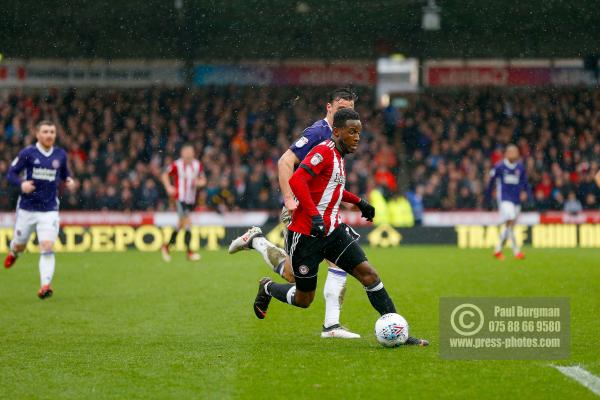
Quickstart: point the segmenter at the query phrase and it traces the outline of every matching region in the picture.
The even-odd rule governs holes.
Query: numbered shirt
[[[36,190],[28,194],[22,192],[17,203],[17,208],[32,211],[57,211],[59,207],[58,192],[58,186],[60,182],[66,180],[70,175],[67,165],[67,153],[62,149],[54,146],[50,151],[46,151],[38,144],[23,149],[13,161],[8,172],[8,178],[11,184],[18,186],[25,180],[32,180]]]
[[[308,184],[311,197],[319,213],[324,219],[327,236],[341,223],[340,205],[345,187],[346,176],[343,158],[336,148],[334,141],[327,140],[313,148],[301,162],[300,167],[306,170],[312,177]],[[312,221],[309,211],[300,204],[293,214],[292,221],[289,226],[289,230],[310,236]]]

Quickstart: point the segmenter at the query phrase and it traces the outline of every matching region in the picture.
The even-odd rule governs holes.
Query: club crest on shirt
[[[322,162],[323,161],[323,157],[321,154],[317,153],[315,153],[311,159],[310,161],[311,165],[315,166]]]
[[[309,270],[309,268],[305,265],[301,265],[299,268],[299,270],[300,274],[304,275],[308,274]]]
[[[60,164],[59,160],[56,160],[56,159],[52,161],[52,166],[54,169],[58,169],[60,165]]]
[[[295,142],[295,146],[298,148],[300,148],[307,144],[308,142],[308,138],[307,138],[304,136],[303,136]]]

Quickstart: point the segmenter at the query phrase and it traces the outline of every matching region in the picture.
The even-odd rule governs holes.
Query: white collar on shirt
[[[515,163],[511,163],[506,159],[503,160],[503,161],[506,166],[511,169],[514,169],[517,165],[516,161]]]
[[[330,129],[332,132],[333,130],[332,126],[331,126],[326,118],[322,119],[324,120]]]
[[[36,142],[36,147],[44,156],[49,157],[53,152],[53,147],[48,151],[45,150],[42,145],[38,142]]]

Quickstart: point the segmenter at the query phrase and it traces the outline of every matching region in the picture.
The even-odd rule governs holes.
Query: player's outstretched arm
[[[278,164],[278,176],[280,188],[286,208],[291,211],[295,210],[297,206],[292,189],[289,182],[294,172],[294,167],[300,162],[295,154],[289,149],[280,157]]]
[[[375,208],[371,205],[365,200],[354,194],[344,189],[342,196],[342,201],[348,203],[353,204],[357,206],[361,212],[361,216],[368,221],[372,222],[375,216]]]

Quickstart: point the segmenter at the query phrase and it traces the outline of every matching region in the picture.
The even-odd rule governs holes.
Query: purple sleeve
[[[490,171],[490,177],[485,192],[485,199],[488,203],[491,199],[492,193],[495,183],[495,179],[497,172],[497,168],[495,165]]]
[[[61,163],[60,172],[59,170],[61,180],[65,181],[65,180],[71,176],[67,163],[67,156],[66,151],[63,155],[63,159]]]
[[[531,186],[530,186],[527,178],[526,171],[524,166],[521,166],[520,183],[521,190],[526,192],[528,197],[528,200],[531,201],[533,200],[533,195]]]
[[[311,150],[317,145],[325,140],[329,138],[330,134],[324,137],[323,132],[321,132],[317,129],[313,127],[308,127],[303,133],[303,135],[290,146],[290,150],[295,154],[298,160],[302,161]]]
[[[27,155],[23,149],[18,155],[12,162],[10,167],[8,171],[8,179],[9,183],[15,186],[21,186],[22,180],[20,177],[21,172],[24,170],[27,164]]]

